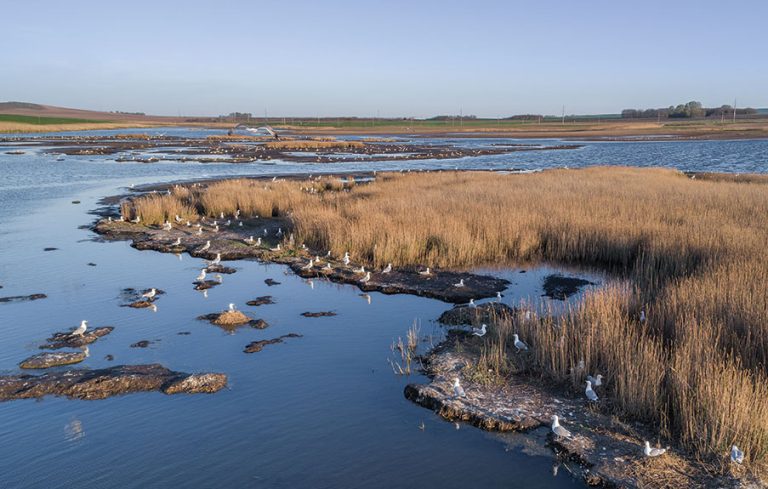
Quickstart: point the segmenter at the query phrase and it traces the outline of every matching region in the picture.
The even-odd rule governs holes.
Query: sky
[[[708,107],[737,102],[737,106],[768,107],[768,42],[765,37],[768,2],[761,0],[572,1],[398,0],[319,1],[273,0],[166,1],[0,0],[0,101],[20,101],[107,111],[117,110],[162,115],[217,115],[237,111],[270,116],[333,116],[428,117],[440,114],[472,114],[483,117],[501,117],[521,113],[560,114],[564,105],[567,114],[617,113],[624,108],[664,107],[697,99]]]

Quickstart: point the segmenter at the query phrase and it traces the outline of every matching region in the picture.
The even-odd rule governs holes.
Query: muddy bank
[[[141,250],[152,250],[169,253],[185,252],[192,256],[212,260],[219,254],[222,260],[255,259],[262,261],[288,265],[299,277],[325,279],[334,282],[355,285],[365,292],[377,291],[386,294],[409,294],[432,298],[456,304],[492,297],[507,287],[509,281],[491,276],[445,270],[429,270],[419,267],[396,268],[387,273],[382,270],[366,270],[354,263],[344,264],[339,257],[326,257],[325,250],[309,250],[285,241],[285,236],[288,232],[290,223],[283,218],[246,218],[241,220],[242,226],[220,226],[218,233],[203,224],[204,234],[198,234],[195,225],[174,227],[170,230],[163,230],[158,227],[103,219],[94,224],[93,230],[107,240],[132,240],[132,247]],[[202,289],[218,285],[218,281],[195,281],[196,288]],[[254,235],[263,237],[261,245],[251,244],[245,240]],[[324,257],[314,261],[312,267],[308,268],[309,260],[319,257]],[[266,285],[277,285],[280,283],[272,280]]]
[[[47,298],[47,294],[38,293],[24,296],[14,296],[0,297],[0,303],[22,302],[38,300],[42,299]]]
[[[275,338],[267,340],[262,340],[254,341],[248,344],[244,349],[244,353],[253,353],[260,352],[265,346],[273,344],[283,343],[285,338],[299,338],[303,336],[295,333],[290,333],[285,335]]]
[[[49,395],[76,399],[91,400],[102,399],[127,393],[159,391],[166,394],[189,393],[214,393],[227,386],[227,376],[219,373],[191,374],[172,371],[158,364],[149,365],[126,365],[94,370],[70,370],[46,373],[41,375],[20,375],[0,376],[0,400],[39,398]]]
[[[650,459],[643,455],[643,440],[649,440],[655,447],[658,442],[652,427],[636,423],[623,423],[615,417],[603,414],[584,399],[570,396],[539,378],[534,378],[523,375],[513,375],[500,381],[490,381],[488,376],[480,374],[472,366],[477,365],[485,340],[460,332],[451,332],[447,339],[423,358],[425,373],[432,379],[430,384],[408,384],[404,391],[405,397],[448,420],[465,422],[485,430],[506,432],[510,431],[525,432],[541,430],[547,433],[547,444],[557,455],[560,460],[576,462],[579,468],[575,475],[581,477],[588,485],[607,487],[742,487],[737,479],[730,476],[716,477],[707,473],[703,466],[685,458],[684,454],[672,449],[661,457]],[[559,415],[561,425],[571,432],[571,438],[555,437],[550,430],[552,415]],[[459,397],[454,394],[453,381],[459,379],[467,397]]]

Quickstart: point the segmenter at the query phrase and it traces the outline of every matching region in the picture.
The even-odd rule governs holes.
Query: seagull
[[[225,224],[227,226],[231,226],[231,220],[227,220]]]
[[[209,261],[209,265],[219,265],[221,261],[221,254],[219,253],[217,253],[215,259],[210,262]]]
[[[641,323],[647,322],[646,321],[646,315],[644,310],[641,310],[640,314],[640,318],[639,318]]]
[[[353,269],[353,272],[356,273],[361,274],[366,273],[366,272],[363,265],[358,269]]]
[[[602,379],[603,375],[599,374],[594,377],[590,376],[587,376],[587,380],[592,383],[592,386],[597,387],[602,385]]]
[[[230,303],[228,307],[229,312],[233,312],[237,309],[235,309],[235,305],[234,303]]]
[[[177,214],[176,213],[174,220],[175,218],[175,222],[177,222],[177,223],[182,221],[182,218]]]
[[[277,236],[281,236],[283,233],[281,228],[279,227],[277,232],[276,233]]]
[[[215,225],[214,230],[214,232],[219,232],[219,226],[217,225]]]
[[[393,264],[389,263],[388,264],[382,271],[382,273],[390,273],[392,270],[392,265]]]
[[[257,244],[257,246],[261,246],[262,242],[262,240],[260,236],[259,238],[257,238],[256,246]]]
[[[247,244],[252,244],[254,243],[254,239],[253,236],[248,236],[250,237],[244,240]]]
[[[268,233],[267,229],[265,227],[263,231],[264,236],[266,236]]]
[[[315,256],[314,260],[316,264],[322,263],[321,262],[321,257],[320,259],[319,255],[315,255]]]
[[[361,280],[362,283],[366,283],[370,281],[371,277],[371,272],[366,272],[366,276],[362,279]]]
[[[177,238],[175,242],[171,245],[173,246],[177,246],[181,245],[181,238],[179,238],[181,237]]]
[[[481,337],[485,335],[487,331],[487,325],[482,323],[481,328],[473,328],[472,330],[472,334],[476,336]]]
[[[224,219],[225,216],[223,212],[220,212],[220,218],[223,219]]]
[[[552,422],[551,429],[555,436],[569,438],[572,436],[570,432],[559,424],[559,418],[556,414],[552,418]]]
[[[278,243],[276,247],[275,248],[271,248],[270,251],[280,251],[281,249],[281,247],[279,243]]]
[[[210,247],[211,246],[211,242],[209,241],[207,241],[205,245],[199,250],[202,252],[207,251]]]
[[[137,224],[141,222],[141,217],[137,215],[135,219],[134,219],[129,222]]]
[[[735,445],[733,445],[731,449],[730,456],[730,460],[735,463],[742,464],[744,459],[744,453]]]
[[[309,263],[301,268],[304,270],[311,270],[314,266],[314,260],[310,259]]]
[[[86,320],[82,320],[80,326],[74,329],[71,334],[77,336],[83,336],[87,328],[87,322]]]
[[[238,221],[238,226],[241,227],[243,226],[243,224],[241,220],[239,223]]]
[[[345,266],[348,266],[350,262],[350,257],[348,252],[345,252],[345,254],[343,258],[343,262]]]
[[[473,298],[469,300],[468,307],[471,308],[475,308],[478,306],[475,303]]]
[[[223,283],[223,278],[221,274],[216,274],[214,277],[219,284]]]
[[[155,288],[151,288],[149,292],[142,294],[142,298],[143,297],[150,300],[150,301],[155,297],[157,292]]]
[[[460,288],[465,286],[464,281],[464,279],[462,279],[457,283],[452,285],[455,287]]]
[[[191,227],[191,223],[188,219],[186,222],[186,227]]]
[[[458,378],[454,379],[453,387],[454,393],[456,397],[459,397],[466,398],[466,394],[460,383]]]
[[[165,221],[163,225],[163,229],[166,230],[171,230],[172,228],[171,222]]]
[[[332,270],[332,267],[330,263],[331,262],[327,262],[325,267],[323,268],[326,270]]]
[[[649,441],[645,441],[644,452],[645,456],[648,457],[656,457],[662,455],[666,452],[666,448],[652,448],[651,449]]]
[[[519,339],[518,333],[514,333],[516,334],[513,334],[514,341],[514,345],[517,349],[519,351],[527,351],[528,349],[528,345],[524,342]]]
[[[420,275],[425,276],[429,276],[431,274],[429,266],[428,268],[427,266],[426,270],[422,271],[419,272]]]
[[[205,280],[206,276],[206,268],[202,269],[199,275],[197,276],[196,281],[201,282]]]
[[[198,228],[197,232],[196,233],[197,235],[201,235],[203,234],[203,230],[202,228]]]
[[[591,381],[587,380],[586,383],[586,388],[585,392],[586,396],[589,400],[594,402],[598,401],[598,397],[594,390],[593,390]]]
[[[502,298],[502,296],[501,292],[497,292],[496,294],[497,302],[501,302]]]

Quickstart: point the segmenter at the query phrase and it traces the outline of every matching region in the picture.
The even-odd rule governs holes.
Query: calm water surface
[[[25,488],[104,487],[146,488],[151,487],[581,487],[564,469],[552,476],[553,459],[541,436],[498,435],[446,422],[403,398],[403,387],[410,382],[427,382],[422,376],[398,377],[389,368],[390,343],[418,320],[422,336],[438,340],[443,330],[433,322],[449,306],[436,300],[372,293],[370,305],[355,287],[318,281],[311,284],[291,274],[282,266],[243,261],[229,263],[239,269],[205,297],[191,287],[202,260],[131,249],[126,242],[100,243],[79,226],[91,223],[98,199],[135,184],[225,175],[356,170],[360,163],[326,165],[274,164],[245,165],[170,163],[147,165],[115,162],[109,157],[68,157],[59,162],[42,147],[24,155],[8,155],[0,153],[0,296],[45,292],[49,298],[31,303],[0,304],[0,371],[16,374],[18,362],[37,351],[37,346],[54,331],[68,329],[87,318],[92,326],[113,325],[116,331],[92,345],[84,367],[157,362],[181,372],[217,371],[229,374],[230,388],[213,395],[168,396],[158,393],[135,394],[98,401],[55,399],[15,401],[0,404],[0,487]],[[723,171],[765,171],[768,152],[765,141],[682,143],[591,143],[577,151],[551,151],[445,161],[365,162],[366,169],[433,168],[533,168],[595,164],[669,165],[684,169],[700,169],[704,161]],[[272,326],[265,330],[245,329],[229,334],[194,317],[223,309],[230,302]],[[504,301],[540,300],[542,278],[555,270],[546,268],[502,271],[512,282]],[[119,307],[121,288],[163,288],[157,312]],[[248,355],[241,351],[248,342],[292,332],[305,335]],[[272,295],[278,304],[252,308],[244,303],[260,295]],[[333,310],[339,315],[328,318],[303,318],[301,311]],[[137,349],[128,345],[143,339],[154,341],[148,349]],[[491,140],[465,140],[456,144],[487,145]],[[267,288],[265,278],[277,279],[282,285]],[[201,132],[180,129],[178,135]]]

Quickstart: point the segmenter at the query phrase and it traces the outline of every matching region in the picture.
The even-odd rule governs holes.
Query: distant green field
[[[8,114],[0,114],[0,122],[11,122],[27,124],[41,125],[94,123],[104,123],[109,121],[99,120],[95,120],[72,118],[31,116]]]

